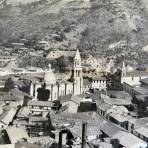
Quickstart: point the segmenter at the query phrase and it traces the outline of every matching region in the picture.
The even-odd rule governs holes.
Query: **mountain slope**
[[[106,0],[108,1],[100,0],[54,0],[52,1],[48,1],[32,3],[16,7],[11,7],[0,10],[0,40],[1,42],[10,40],[24,36],[28,38],[31,36],[37,36],[38,40],[48,36],[52,48],[61,48],[63,49],[68,48],[70,49],[79,47],[83,52],[88,52],[93,50],[95,55],[106,56],[111,56],[128,57],[128,53],[139,50],[148,43],[148,9],[147,0]],[[53,34],[60,36],[60,40],[54,37],[53,38]],[[83,29],[79,29],[79,26],[84,26]],[[125,45],[119,45],[119,43],[123,43],[124,41]]]

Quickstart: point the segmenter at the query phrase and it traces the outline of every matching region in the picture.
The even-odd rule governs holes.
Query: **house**
[[[125,83],[131,86],[141,85],[140,84],[141,79],[143,79],[148,78],[148,71],[143,71],[137,70],[127,71],[127,69],[124,62],[123,61],[122,69],[121,80],[121,84]]]
[[[106,91],[107,87],[107,79],[104,77],[96,77],[98,76],[92,78],[92,84],[91,88],[93,89],[97,89],[101,91]]]
[[[124,91],[128,92],[132,97],[135,97],[137,95],[148,95],[148,89],[147,78],[142,79],[140,80],[138,85],[134,86],[136,85],[131,85],[127,83],[124,82],[122,85]]]
[[[48,101],[39,101],[31,100],[28,102],[28,106],[30,113],[30,114],[35,115],[43,115],[44,112],[49,112],[51,109],[53,105],[53,103]]]
[[[27,127],[28,134],[33,137],[40,136],[48,135],[51,129],[50,130],[50,126],[49,122],[50,123],[47,117],[43,117],[29,116],[29,118],[28,123],[26,127]]]
[[[50,131],[52,128],[52,127],[49,117],[33,116],[28,116],[28,117],[23,119],[17,118],[15,118],[17,119],[13,121],[13,126],[26,129],[27,132],[29,136],[35,137],[48,135]]]
[[[112,106],[106,103],[103,102],[97,105],[97,111],[96,112],[102,117],[109,120],[109,116],[106,111],[107,111],[107,110],[112,108]]]
[[[128,128],[130,132],[139,138],[146,142],[148,142],[148,127],[147,129],[148,118],[147,117],[143,118],[133,119],[129,120],[129,127]]]
[[[96,103],[95,99],[96,99],[94,95],[84,94],[82,95],[72,95],[72,96],[70,95],[66,97],[60,97],[59,99],[62,105],[62,108],[65,108],[65,111],[63,112],[74,113],[81,112],[96,111]]]
[[[133,119],[133,117],[129,116],[129,112],[127,108],[125,106],[129,106],[128,105],[132,103],[130,103],[121,99],[117,99],[113,100],[113,99],[111,100],[108,96],[104,95],[101,96],[104,96],[104,99],[101,99],[97,104],[97,112],[99,115],[107,120],[112,122],[127,130],[128,130],[128,121],[129,119]],[[122,105],[126,105],[124,106]]]

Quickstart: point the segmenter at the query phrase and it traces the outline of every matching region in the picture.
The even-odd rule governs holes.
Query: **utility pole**
[[[86,136],[87,130],[87,123],[85,122],[83,123],[82,124],[82,139],[81,148],[85,148],[86,141],[87,135]]]

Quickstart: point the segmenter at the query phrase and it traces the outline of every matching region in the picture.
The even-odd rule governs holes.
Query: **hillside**
[[[22,0],[16,0],[17,2],[13,1],[13,6],[6,6],[0,10],[0,42],[7,42],[12,40],[16,40],[21,37],[29,38],[36,37],[37,39],[41,39],[48,36],[49,42],[52,48],[70,49],[79,48],[85,53],[93,51],[94,55],[102,56],[115,57],[119,59],[123,58],[129,60],[134,60],[134,62],[141,62],[142,57],[147,55],[142,53],[142,48],[148,44],[148,4],[147,0],[106,0],[108,1],[100,0],[47,0],[31,2],[26,4],[22,3],[17,3]],[[55,39],[55,35],[60,37],[56,38]],[[10,0],[7,1],[10,3]]]

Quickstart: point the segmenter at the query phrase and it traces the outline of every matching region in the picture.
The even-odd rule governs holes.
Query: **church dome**
[[[44,78],[44,82],[50,84],[55,84],[56,82],[56,78],[51,68],[51,65],[49,63],[49,68],[48,69],[45,73]]]

